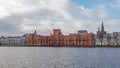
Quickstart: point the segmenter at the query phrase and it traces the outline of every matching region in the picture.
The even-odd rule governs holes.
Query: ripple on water
[[[1,52],[0,59],[0,68],[119,68],[120,66],[120,58],[119,60],[120,54],[119,55],[120,49],[111,49],[107,48],[103,49],[99,48],[68,48],[48,48],[50,47],[46,48],[21,48],[17,47],[17,49],[12,48],[12,50],[10,47],[8,48],[1,49],[0,47],[0,54]]]

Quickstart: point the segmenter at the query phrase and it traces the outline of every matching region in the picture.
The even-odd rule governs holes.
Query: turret
[[[37,35],[36,29],[34,32],[34,35]]]
[[[100,32],[101,34],[99,27],[98,28],[97,35],[98,39],[100,36]]]

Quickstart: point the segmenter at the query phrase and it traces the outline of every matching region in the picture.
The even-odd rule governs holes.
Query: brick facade
[[[61,29],[53,29],[53,34],[50,34],[50,36],[43,36],[39,35],[29,34],[27,36],[27,44],[30,45],[37,45],[52,46],[90,46],[90,48],[93,44],[93,39],[92,41],[93,34],[91,33],[87,33],[83,35],[72,35],[74,36],[68,35],[63,35],[61,31]]]

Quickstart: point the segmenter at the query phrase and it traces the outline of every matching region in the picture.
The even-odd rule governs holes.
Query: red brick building
[[[87,33],[83,35],[63,35],[61,31],[61,29],[53,29],[53,34],[50,34],[50,36],[46,36],[36,35],[36,30],[34,34],[28,34],[27,37],[27,44],[30,45],[35,45],[50,46],[90,46],[90,48],[93,44],[93,39],[92,41],[93,34],[91,33]]]

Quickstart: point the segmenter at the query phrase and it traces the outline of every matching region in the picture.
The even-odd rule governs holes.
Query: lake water
[[[120,68],[120,48],[77,48],[57,47],[39,47],[0,47],[0,68]]]

